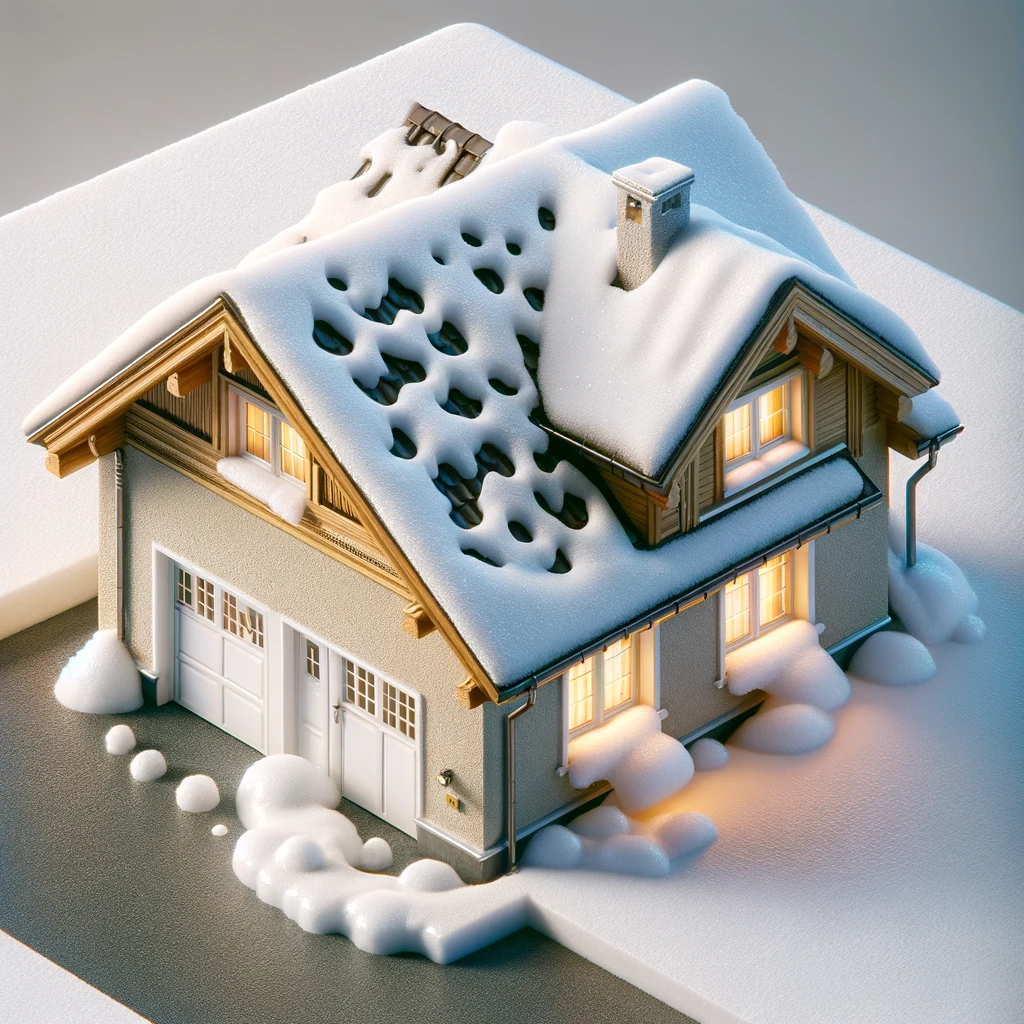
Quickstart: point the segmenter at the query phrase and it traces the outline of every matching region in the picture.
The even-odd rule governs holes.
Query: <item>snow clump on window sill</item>
[[[251,459],[236,456],[220,459],[217,464],[218,474],[251,496],[264,503],[280,518],[293,525],[298,525],[302,520],[306,507],[305,492],[300,486],[286,478],[277,476]]]
[[[136,710],[142,706],[143,698],[140,675],[131,654],[112,630],[100,630],[65,664],[54,687],[55,698],[63,705],[72,710],[90,714],[121,714]]]

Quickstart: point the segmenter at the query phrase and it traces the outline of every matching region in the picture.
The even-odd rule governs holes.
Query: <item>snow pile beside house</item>
[[[977,595],[958,566],[945,554],[922,543],[917,543],[917,562],[911,569],[906,566],[906,540],[901,524],[891,519],[889,534],[889,604],[909,633],[926,644],[933,645],[949,641],[972,642],[982,639],[985,627],[983,621],[974,614],[978,605]]]
[[[105,747],[109,754],[122,755],[131,751],[137,744],[136,738],[131,727],[125,724],[114,725],[105,735]]]
[[[553,825],[540,830],[527,847],[522,862],[528,866],[565,869],[574,868],[598,870],[645,877],[660,877],[668,874],[678,859],[698,852],[711,845],[717,837],[717,830],[710,818],[698,812],[668,813],[640,822],[628,816],[614,803],[614,795],[608,802],[577,817],[567,826]]]
[[[759,688],[770,695],[760,711],[737,729],[730,740],[737,745],[764,753],[789,754],[807,753],[824,745],[834,734],[834,724],[829,714],[845,704],[850,696],[850,681],[832,658],[820,646],[818,628],[805,620],[793,620],[730,653],[726,658],[727,684],[731,693],[741,696]]]
[[[247,770],[238,789],[235,806],[247,830],[235,846],[232,863],[236,876],[265,902],[280,909],[307,932],[346,934],[358,948],[374,953],[418,952],[439,963],[451,962],[526,925],[529,900],[518,878],[503,879],[485,886],[465,886],[449,864],[425,859],[411,864],[397,877],[367,873],[391,857],[383,839],[370,839],[364,845],[351,821],[335,809],[341,795],[329,778],[309,762],[295,755],[280,754],[261,759]]]
[[[142,706],[143,698],[140,675],[131,654],[112,630],[100,630],[67,662],[54,687],[55,698],[64,706],[77,711],[92,714],[120,714],[136,710]]]
[[[304,490],[289,478],[276,476],[253,460],[242,457],[229,457],[218,460],[217,471],[222,477],[268,506],[274,513],[287,522],[296,525],[301,521],[306,509],[306,498]]]
[[[729,760],[729,753],[725,745],[718,741],[707,737],[702,737],[694,742],[689,748],[695,771],[705,771],[716,770],[726,765]]]
[[[855,653],[849,665],[849,673],[858,678],[888,686],[899,686],[912,685],[926,681],[935,675],[936,664],[932,655],[920,641],[909,634],[892,631],[881,631],[870,636]]]

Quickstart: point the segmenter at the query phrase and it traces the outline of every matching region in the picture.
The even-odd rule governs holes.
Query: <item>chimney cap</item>
[[[651,157],[641,162],[624,167],[615,171],[612,176],[613,182],[635,197],[651,203],[667,198],[695,180],[695,175],[691,168],[663,157]]]

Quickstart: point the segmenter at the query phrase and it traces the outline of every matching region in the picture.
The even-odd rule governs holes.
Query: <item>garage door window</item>
[[[250,642],[261,650],[264,646],[264,623],[262,613],[250,607],[239,607],[237,597],[225,590],[223,594],[223,628],[234,636]]]

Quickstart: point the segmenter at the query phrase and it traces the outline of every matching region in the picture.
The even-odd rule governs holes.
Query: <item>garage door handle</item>
[[[336,724],[340,722],[340,703],[334,703],[333,706],[333,719]]]

